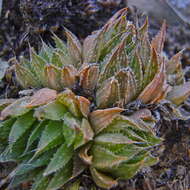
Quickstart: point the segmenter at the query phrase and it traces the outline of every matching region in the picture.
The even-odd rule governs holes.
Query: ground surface
[[[3,1],[3,11],[0,20],[0,57],[7,60],[13,56],[28,55],[27,46],[29,42],[37,48],[38,48],[39,37],[46,39],[46,41],[51,41],[50,32],[52,31],[64,38],[61,32],[61,25],[64,24],[82,39],[88,34],[94,30],[99,28],[108,18],[124,5],[122,1],[114,1],[117,2],[114,6],[103,6],[95,1],[85,1],[87,4],[74,3],[74,8],[69,4],[65,3],[67,8],[64,7],[64,1],[60,4],[55,0],[51,6],[55,6],[58,10],[61,5],[60,11],[64,13],[56,16],[57,23],[51,20],[51,14],[53,14],[55,10],[51,8],[50,15],[47,15],[45,11],[48,5],[47,1],[44,5],[42,1],[38,1],[40,5],[40,9],[36,8],[35,0],[31,0],[27,6],[27,0],[10,0],[8,1]],[[158,164],[152,167],[144,169],[140,172],[131,180],[120,182],[120,186],[112,190],[188,190],[190,186],[190,121],[181,121],[174,118],[164,119],[168,117],[164,111],[160,108],[158,108],[162,118],[161,122],[157,124],[157,133],[164,138],[164,145],[159,150],[155,150],[154,154],[156,154],[161,158]],[[186,69],[190,63],[190,33],[189,26],[185,26],[181,28],[169,28],[165,49],[167,54],[170,56],[182,49],[187,48],[183,56],[183,65]],[[14,87],[17,85],[13,79],[5,79],[0,85],[0,95],[11,97],[16,96],[18,89]],[[94,184],[88,174],[88,171],[82,175],[82,186],[80,190],[89,190]],[[159,28],[158,24],[153,22],[150,27],[150,32],[154,35]],[[7,165],[3,165],[0,177],[2,177],[8,174],[3,172],[7,170]],[[190,110],[188,100],[184,106],[188,114]],[[175,2],[179,8],[184,1],[175,0]],[[30,188],[26,185],[23,187],[19,187],[18,190]],[[188,81],[190,78],[189,71],[187,71],[186,78]],[[132,11],[130,18],[134,20],[134,14]],[[84,15],[81,20],[78,19],[78,15]],[[188,9],[185,14],[188,14]],[[65,17],[66,14],[70,16]],[[180,10],[185,8],[181,7]],[[42,19],[37,19],[42,17]]]

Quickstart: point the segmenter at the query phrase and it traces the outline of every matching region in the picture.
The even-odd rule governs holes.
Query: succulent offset
[[[25,96],[16,100],[4,100],[0,101],[1,113],[0,133],[1,147],[0,162],[14,161],[18,163],[17,168],[6,178],[11,180],[10,186],[15,186],[24,181],[34,181],[32,190],[49,190],[58,189],[80,174],[86,169],[90,169],[93,179],[98,186],[108,189],[117,185],[119,179],[128,179],[134,176],[141,168],[155,164],[159,160],[151,155],[152,147],[159,145],[162,141],[154,134],[154,126],[156,121],[152,115],[150,110],[146,108],[141,109],[129,115],[124,114],[127,105],[133,101],[139,101],[145,104],[156,104],[165,99],[177,105],[181,104],[190,93],[190,83],[185,83],[180,62],[181,51],[169,60],[162,55],[165,35],[165,23],[158,34],[150,43],[148,36],[148,21],[139,29],[126,20],[127,9],[122,9],[112,17],[104,27],[86,38],[82,45],[72,32],[65,29],[67,44],[63,43],[58,37],[54,36],[56,48],[50,47],[44,43],[38,55],[31,47],[31,60],[23,59],[15,65],[16,78],[24,89],[31,88],[37,89],[32,96]],[[6,179],[0,185],[5,183]]]

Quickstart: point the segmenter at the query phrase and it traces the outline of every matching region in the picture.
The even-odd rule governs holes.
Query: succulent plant
[[[71,32],[65,29],[67,44],[63,43],[58,37],[54,36],[56,48],[52,48],[44,43],[42,48],[38,55],[31,47],[31,60],[23,59],[15,65],[16,77],[24,89],[31,88],[37,89],[32,96],[25,96],[16,100],[2,100],[1,108],[0,139],[3,143],[0,162],[14,161],[18,163],[17,168],[6,178],[11,180],[11,187],[25,181],[34,181],[32,189],[49,190],[58,189],[66,183],[80,174],[86,169],[90,170],[93,179],[98,186],[108,189],[117,185],[117,180],[131,178],[143,167],[155,164],[159,160],[150,153],[153,148],[161,143],[161,139],[157,137],[154,132],[155,119],[148,108],[140,109],[130,114],[126,114],[126,107],[133,101],[139,101],[145,104],[156,104],[163,100],[167,99],[177,105],[184,101],[190,92],[190,84],[184,82],[179,53],[168,61],[162,54],[162,50],[164,42],[166,25],[164,24],[156,37],[150,42],[148,38],[148,21],[140,28],[135,27],[132,23],[126,20],[127,9],[122,9],[112,17],[102,29],[96,31],[85,39],[83,45],[79,41]]]

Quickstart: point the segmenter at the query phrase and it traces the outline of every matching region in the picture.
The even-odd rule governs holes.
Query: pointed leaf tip
[[[164,44],[166,37],[166,21],[164,21],[160,30],[153,40],[152,40],[151,44],[152,46],[157,52],[158,53],[160,54],[162,52],[164,45]]]
[[[113,187],[117,186],[118,182],[117,184],[117,181],[110,177],[109,177],[102,173],[96,170],[95,168],[91,167],[90,170],[93,178],[96,184],[101,187],[107,189],[109,189]]]
[[[105,109],[93,111],[90,115],[90,120],[93,128],[96,134],[100,133],[100,132],[108,126],[113,120],[114,119],[119,115],[120,115],[121,112],[125,110],[124,109],[116,107],[114,108]]]

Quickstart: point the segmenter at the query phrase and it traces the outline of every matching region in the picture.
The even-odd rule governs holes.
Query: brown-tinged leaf
[[[76,82],[76,78],[77,70],[73,67],[75,66],[70,65],[66,65],[68,66],[64,66],[63,70],[62,68],[61,79],[61,85],[68,88],[72,88],[75,84]]]
[[[114,17],[113,15],[104,26],[105,29],[106,27],[108,31],[114,24],[117,19],[120,19],[124,16],[126,16],[128,12],[128,8],[124,8],[120,10],[115,14],[114,13]]]
[[[183,50],[181,51],[176,54],[168,61],[167,60],[166,67],[166,72],[168,76],[168,83],[172,85],[172,86],[177,85],[183,84],[184,82],[184,78],[182,66],[181,62],[181,58],[183,51]]]
[[[51,120],[58,120],[56,121],[62,120],[64,116],[67,111],[67,110],[64,105],[59,102],[55,100],[51,102],[36,108],[34,114],[34,115],[38,120],[42,120],[46,119]]]
[[[125,15],[122,17],[118,18],[109,25],[106,25],[102,30],[99,36],[100,40],[98,42],[98,46],[97,50],[98,50],[96,62],[100,62],[104,60],[108,54],[110,54],[114,47],[121,42],[123,38],[127,33],[131,33],[133,26],[131,23],[127,22],[126,21],[126,15]]]
[[[96,48],[98,40],[98,38],[100,31],[99,31],[95,33],[91,35],[90,35],[87,37],[86,38],[84,41],[83,46],[83,60],[84,58],[83,62],[86,63],[91,63],[95,61],[96,59],[96,54],[97,56],[96,49],[98,48]]]
[[[142,64],[142,68],[143,74],[146,69],[145,69],[149,63],[150,61],[151,53],[150,48],[151,50],[151,47],[148,34],[148,19],[146,19],[144,24],[139,30],[138,32],[137,30],[138,44],[138,50],[137,48],[136,53],[138,53],[139,57],[141,61],[140,61]]]
[[[116,41],[119,42],[120,40],[117,35],[119,30],[121,34],[119,34],[119,36],[126,31],[126,24],[127,24],[125,16],[126,16],[127,12],[127,8],[121,10],[112,17],[103,28],[95,32],[84,40],[83,51],[84,62],[88,63],[97,62],[101,59],[101,60],[106,56],[104,55],[109,53],[112,48],[110,48],[112,45],[113,47]],[[110,46],[106,48],[106,47],[109,43],[110,45]],[[113,38],[116,36],[117,36],[115,39]]]
[[[30,101],[24,106],[27,108],[31,108],[42,105],[46,104],[56,99],[57,95],[57,92],[54,90],[48,88],[45,88],[41,89],[34,93],[34,94],[30,99]]]
[[[100,74],[100,78],[99,81],[101,82],[111,77],[121,69],[127,67],[128,65],[128,59],[127,55],[125,51],[126,44],[130,35],[131,34],[126,34],[123,38],[123,39],[115,48],[109,56],[106,62],[103,66],[102,70]]]
[[[135,53],[131,61],[130,62],[130,68],[132,69],[135,76],[136,82],[137,87],[136,88],[138,94],[142,89],[143,81],[143,65],[140,55],[138,51],[135,51]]]
[[[89,64],[81,70],[79,74],[80,80],[79,85],[80,83],[80,85],[83,89],[85,93],[91,95],[94,91],[95,88],[97,84],[97,81],[99,77],[99,66],[96,64],[90,64],[89,66]]]
[[[0,99],[0,111],[9,105],[16,101],[16,99]]]
[[[85,98],[82,96],[76,96],[77,101],[78,99],[78,104],[80,111],[81,112],[83,116],[87,118],[90,112],[90,101],[86,98]]]
[[[104,132],[112,133],[113,132],[118,132],[120,130],[128,130],[128,127],[131,126],[136,130],[150,131],[150,128],[147,126],[139,125],[137,121],[133,118],[129,116],[124,116],[120,114],[121,115],[117,114],[119,115],[115,117],[114,118],[108,125],[107,128],[104,129]]]
[[[151,43],[152,47],[156,50],[157,53],[161,54],[161,53],[163,49],[166,36],[166,22],[164,21],[161,28],[159,32],[152,41]]]
[[[4,109],[2,111],[0,116],[0,120],[3,120],[10,116],[16,117],[24,114],[30,111],[30,109],[25,107],[25,106],[28,102],[30,99],[30,97],[28,96],[26,97],[24,97],[19,99],[15,101]]]
[[[138,120],[141,119],[148,121],[153,121],[154,120],[150,110],[145,108],[143,109],[141,109],[135,112],[135,113],[130,116],[128,116],[134,120]]]
[[[190,82],[186,82],[185,84],[173,87],[173,89],[168,93],[167,98],[169,100],[173,102],[174,104],[179,105],[185,101],[188,97],[189,95],[190,97]]]
[[[95,134],[98,134],[99,133],[109,125],[114,119],[115,118],[119,115],[120,115],[121,112],[125,110],[124,109],[116,107],[113,108],[105,109],[93,111],[90,115],[90,121],[93,128],[95,132]]]
[[[81,64],[82,60],[82,48],[80,42],[76,36],[70,31],[65,28],[65,32],[67,39],[67,44],[68,50],[73,59],[74,63],[75,66],[77,67],[80,62]]]
[[[147,16],[143,25],[142,25],[137,33],[137,34],[139,37],[139,39],[143,39],[144,37],[148,35],[148,29],[149,25],[148,18]]]
[[[128,66],[127,68],[120,70],[116,75],[116,79],[118,80],[119,84],[121,100],[121,105],[126,104],[133,100],[135,98],[137,91],[137,84],[134,73],[133,72]]]
[[[92,155],[88,155],[88,151],[90,150],[91,146],[91,144],[87,144],[86,146],[82,147],[80,151],[79,152],[79,156],[87,165],[91,165],[92,163],[92,157],[93,159]]]
[[[111,52],[117,44],[119,44],[122,40],[122,38],[126,31],[126,27],[123,31],[119,32],[114,35],[112,33],[113,37],[110,37],[112,38],[108,40],[107,38],[106,41],[107,42],[102,42],[102,47],[99,52],[100,55],[99,56],[96,60],[98,60],[100,62],[104,60],[105,58],[106,60],[106,56],[111,53]],[[125,25],[126,24],[122,25],[125,26]],[[112,32],[111,30],[110,33]]]
[[[159,60],[158,55],[155,49],[153,48],[151,48],[151,51],[149,48],[149,52],[150,50],[151,52],[150,58],[147,61],[146,65],[143,66],[146,66],[142,69],[144,69],[144,75],[142,85],[142,89],[143,89],[152,81],[155,76],[159,71],[159,70],[161,63],[160,58]]]
[[[83,137],[86,143],[87,142],[93,140],[94,134],[94,133],[90,125],[90,124],[87,119],[83,118],[82,121],[81,125],[81,129],[83,133]]]
[[[102,188],[109,189],[113,187],[117,186],[118,182],[117,184],[117,181],[112,178],[105,175],[106,174],[101,173],[94,168],[92,167],[90,167],[90,171],[93,178],[93,179],[98,186]]]
[[[74,148],[75,150],[82,146],[86,144],[90,141],[93,140],[94,134],[94,133],[90,125],[90,124],[87,119],[83,118],[81,123],[79,127],[76,126],[76,130],[77,134],[75,139]]]
[[[25,88],[32,87],[40,87],[41,85],[41,81],[39,81],[39,80],[35,75],[35,74],[31,72],[28,68],[25,67],[20,64],[15,64],[15,68],[16,78],[20,85]]]
[[[150,102],[154,103],[154,99],[155,101],[159,95],[160,97],[160,92],[164,91],[163,90],[163,87],[165,87],[166,81],[165,65],[163,61],[162,64],[158,73],[154,76],[153,80],[149,83],[141,93],[138,98],[139,99],[144,103],[150,103]]]
[[[150,102],[153,104],[158,103],[166,97],[168,93],[171,89],[171,85],[170,87],[167,83],[164,83],[163,88],[159,91],[161,92],[158,92],[157,96]]]
[[[46,65],[45,68],[45,77],[46,83],[48,87],[56,90],[60,90],[63,89],[63,85],[62,87],[60,83],[61,79],[61,69],[53,65]]]
[[[175,73],[180,70],[181,70],[182,65],[181,64],[181,58],[184,50],[181,51],[176,54],[167,62],[166,67],[166,72],[167,74],[171,74]]]
[[[84,160],[80,160],[82,159],[76,154],[75,156],[74,154],[73,163],[72,178],[71,176],[70,180],[78,176],[86,169],[86,164],[82,161]]]
[[[113,77],[104,82],[97,92],[96,97],[96,103],[99,109],[100,108],[106,108],[115,104],[119,101],[120,97],[119,86],[118,80],[117,80]]]
[[[82,114],[79,108],[79,103],[77,98],[73,92],[69,89],[67,89],[62,92],[63,93],[58,94],[57,100],[67,107],[67,108],[73,115],[77,117],[81,117],[82,115]]]
[[[92,165],[93,167],[102,171],[109,171],[115,169],[113,168],[118,166],[123,162],[124,162],[130,158],[127,156],[116,155],[116,154],[109,150],[109,143],[106,148],[106,144],[102,145],[104,146],[96,145],[92,147],[92,152],[93,158]]]

